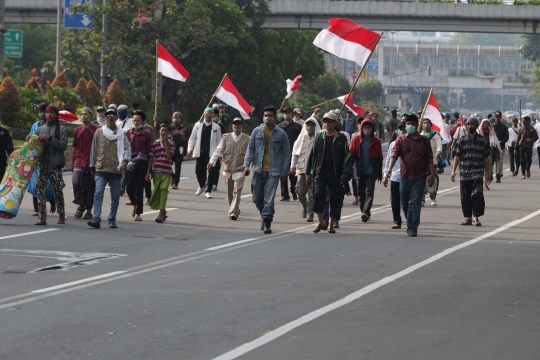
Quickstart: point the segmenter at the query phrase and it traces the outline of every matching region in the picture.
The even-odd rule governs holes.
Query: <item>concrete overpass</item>
[[[58,4],[58,0],[5,0],[5,23],[23,23],[46,24],[56,24],[57,8]]]
[[[540,32],[540,6],[534,5],[508,5],[503,2],[495,4],[439,3],[411,1],[348,1],[316,0],[269,0],[271,13],[267,18],[263,28],[320,29],[328,27],[328,19],[335,17],[345,17],[370,29],[378,31],[430,31],[455,32],[510,33],[523,34]]]

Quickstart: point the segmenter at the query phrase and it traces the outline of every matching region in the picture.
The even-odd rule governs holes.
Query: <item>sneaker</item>
[[[212,191],[218,191],[218,189],[217,185],[214,185]]]
[[[366,222],[368,221],[370,217],[368,215],[364,214],[362,214],[361,219],[362,222]]]
[[[408,233],[407,235],[410,237],[417,237],[417,233]]]
[[[269,221],[265,221],[264,228],[264,234],[270,234],[272,233],[271,226],[271,222]]]
[[[432,200],[431,202],[431,206],[437,206],[437,201],[436,200]]]
[[[393,229],[401,229],[401,225],[399,224],[395,224],[390,228]]]
[[[339,222],[337,219],[334,223],[334,226],[333,227],[337,229],[337,228],[341,227],[339,226]]]
[[[212,199],[212,194],[209,192],[208,191],[205,195],[206,198],[208,199]]]
[[[237,220],[238,216],[235,214],[231,214],[229,218],[231,219],[229,220]]]
[[[333,234],[337,233],[336,232],[334,229],[334,227],[329,227],[328,229],[328,233]]]
[[[197,197],[198,196],[202,193],[204,189],[200,187],[199,186],[196,192]]]
[[[99,222],[95,220],[91,220],[86,223],[91,227],[99,229],[101,227]]]

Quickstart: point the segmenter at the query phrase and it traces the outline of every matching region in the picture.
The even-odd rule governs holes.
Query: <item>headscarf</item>
[[[292,151],[292,155],[300,155],[300,153],[305,136],[308,135],[307,130],[307,125],[312,122],[315,124],[315,131],[314,136],[321,131],[321,130],[320,126],[318,122],[314,117],[309,117],[305,122],[301,132],[294,144],[293,147]]]
[[[482,136],[484,136],[484,131],[482,127],[483,127],[484,122],[487,122],[489,126],[489,139],[490,147],[497,147],[501,151],[500,146],[498,138],[489,120],[484,118],[477,129],[477,133]]]
[[[59,110],[56,106],[52,105],[48,105],[46,109],[46,112],[52,112],[56,113],[57,117],[55,123],[55,127],[54,138],[58,139],[59,141],[60,137],[60,126],[58,116],[59,118]],[[56,147],[53,147],[53,154],[56,154]]]

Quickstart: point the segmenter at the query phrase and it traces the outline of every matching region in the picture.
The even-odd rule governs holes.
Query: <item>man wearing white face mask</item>
[[[243,170],[243,164],[246,152],[249,144],[250,136],[242,132],[243,122],[241,118],[237,117],[232,120],[232,133],[228,133],[223,135],[220,143],[213,154],[207,166],[207,170],[211,170],[222,157],[222,168],[228,190],[229,210],[228,215],[231,220],[237,220],[240,214],[239,208],[245,176]]]
[[[297,178],[296,190],[299,200],[302,205],[302,217],[306,219],[307,222],[313,222],[314,211],[313,210],[314,203],[313,188],[313,183],[308,185],[305,178],[305,170],[307,161],[312,149],[315,136],[320,131],[320,127],[315,118],[311,117],[305,121],[303,130],[293,146],[291,164],[291,174],[295,174]]]

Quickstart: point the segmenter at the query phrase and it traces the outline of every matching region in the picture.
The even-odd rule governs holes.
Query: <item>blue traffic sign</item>
[[[369,60],[368,65],[368,71],[374,71],[378,70],[379,65],[378,60]]]
[[[64,27],[66,28],[83,29],[87,29],[91,28],[92,24],[92,19],[88,15],[80,13],[73,12],[71,9],[71,5],[77,5],[86,4],[88,0],[65,0],[64,11]]]

